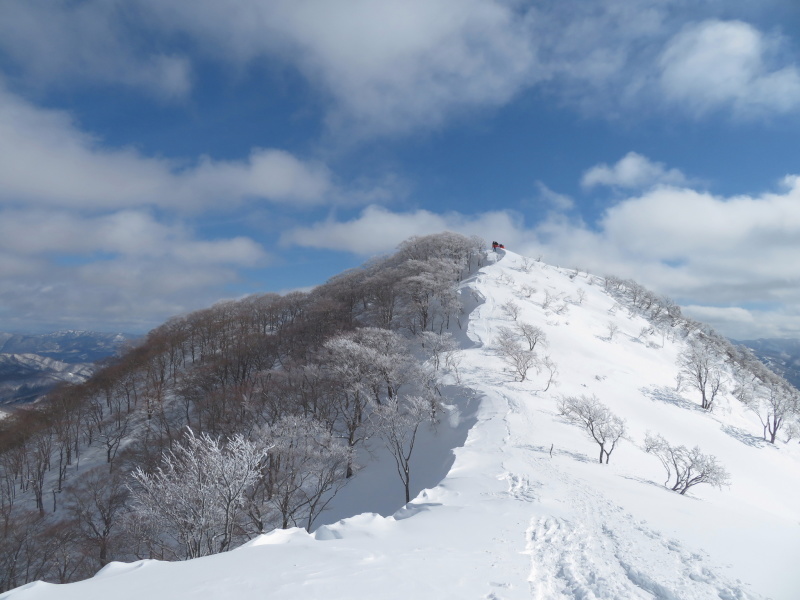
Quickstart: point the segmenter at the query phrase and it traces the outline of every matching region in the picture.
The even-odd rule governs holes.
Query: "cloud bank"
[[[800,315],[785,307],[800,306],[800,263],[795,259],[800,253],[800,176],[790,176],[780,183],[781,191],[752,196],[721,197],[683,185],[664,185],[659,177],[651,178],[649,187],[610,206],[596,223],[590,224],[564,213],[552,212],[542,222],[526,224],[520,213],[504,210],[477,214],[437,213],[426,210],[399,212],[376,206],[366,207],[358,217],[344,221],[327,220],[287,232],[284,239],[301,246],[366,254],[389,252],[406,237],[448,230],[500,240],[517,253],[542,258],[551,264],[587,269],[598,275],[610,274],[634,279],[681,302],[691,298],[689,313],[720,328],[723,333],[740,339],[800,334]],[[586,173],[614,173],[616,169],[600,165]],[[636,155],[636,164],[655,165],[646,158]],[[655,171],[661,175],[674,172],[661,166]]]
[[[681,0],[646,1],[642,0],[548,0],[536,3],[507,0],[388,0],[378,3],[361,0],[252,0],[227,3],[205,0],[188,3],[175,0],[84,0],[80,2],[50,2],[43,0],[7,0],[0,7],[0,45],[15,62],[21,80],[34,87],[63,87],[83,81],[128,87],[167,99],[185,98],[192,93],[194,66],[212,60],[243,70],[252,65],[283,65],[298,72],[321,95],[330,129],[345,138],[406,134],[422,129],[438,128],[475,111],[500,107],[520,95],[539,90],[596,116],[629,115],[632,107],[645,112],[677,111],[693,119],[717,110],[744,119],[797,111],[800,106],[800,74],[795,50],[779,32],[766,33],[744,20],[707,18],[712,8],[701,4],[691,7]],[[139,41],[143,33],[161,42],[144,47]],[[764,12],[774,1],[764,0]]]

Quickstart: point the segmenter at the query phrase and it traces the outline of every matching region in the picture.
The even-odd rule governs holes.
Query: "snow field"
[[[526,266],[523,258],[506,251],[463,286],[462,299],[471,310],[459,372],[462,385],[443,388],[450,413],[439,427],[447,441],[458,445],[447,461],[442,439],[427,434],[415,451],[413,480],[419,495],[400,510],[399,482],[373,478],[368,467],[339,495],[326,523],[310,534],[301,529],[275,530],[231,552],[180,563],[147,562],[110,565],[93,579],[68,585],[31,584],[0,596],[14,600],[311,599],[340,600],[429,598],[433,599],[550,600],[582,599],[739,600],[766,598],[794,600],[800,596],[800,576],[792,564],[800,554],[800,456],[796,445],[762,443],[758,419],[729,398],[722,399],[712,414],[704,412],[690,392],[676,392],[676,360],[682,345],[658,335],[639,339],[645,320],[630,316],[588,276],[538,263]],[[729,489],[696,486],[685,497],[665,489],[662,465],[640,447],[646,430],[717,456],[732,476]],[[511,299],[521,307],[517,319],[543,328],[548,339],[546,350],[558,366],[557,384],[544,393],[546,374],[533,372],[521,383],[495,350],[499,328],[514,323],[501,307]],[[627,421],[628,435],[605,466],[597,463],[597,444],[556,412],[560,395],[593,395]],[[520,292],[526,284],[539,289],[530,299]],[[542,309],[545,290],[556,300]],[[585,299],[577,305],[578,289],[584,290]],[[610,340],[608,323],[619,329]]]

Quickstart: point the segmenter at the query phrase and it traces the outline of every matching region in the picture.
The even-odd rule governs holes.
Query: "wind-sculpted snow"
[[[592,275],[536,263],[506,251],[463,286],[460,296],[471,313],[458,368],[460,384],[442,388],[450,415],[438,427],[456,427],[460,408],[479,397],[481,403],[463,446],[454,449],[454,463],[442,481],[392,513],[368,512],[318,527],[314,532],[296,529],[274,531],[230,552],[181,563],[146,562],[138,568],[110,567],[93,580],[62,586],[36,584],[12,591],[0,597],[17,600],[163,600],[204,598],[366,600],[380,599],[699,600],[797,600],[800,578],[794,564],[800,552],[800,455],[797,443],[749,444],[762,430],[757,418],[726,393],[716,399],[713,412],[703,411],[689,392],[676,391],[677,359],[685,344],[680,335],[655,329],[640,315],[620,307]],[[685,497],[664,487],[662,464],[643,449],[647,432],[716,456],[730,473],[729,487],[696,486]],[[559,398],[584,395],[595,396],[625,421],[627,433],[614,452],[612,464],[598,464],[595,443],[557,411]],[[544,391],[549,372],[541,366],[521,382],[496,347],[501,328],[514,328],[514,314],[501,308],[513,300],[519,307],[515,320],[541,327],[547,343],[535,348],[539,360],[548,355],[557,368],[550,388]],[[354,481],[366,505],[400,495],[400,482],[370,488],[367,468]],[[424,446],[415,450],[416,465],[428,460]]]

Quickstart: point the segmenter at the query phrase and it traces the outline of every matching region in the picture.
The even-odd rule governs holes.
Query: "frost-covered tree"
[[[260,433],[261,445],[269,447],[259,467],[258,476],[254,484],[247,492],[246,508],[250,523],[248,529],[254,534],[262,533],[276,526],[283,528],[300,525],[310,530],[313,522],[347,480],[347,474],[352,464],[352,449],[339,441],[320,421],[287,415],[272,426],[265,429]]]
[[[500,327],[497,339],[497,352],[502,358],[513,370],[516,380],[521,382],[526,380],[528,372],[533,368],[537,368],[538,360],[536,353],[528,349],[520,342],[518,334],[514,331],[505,327]]]
[[[685,350],[679,355],[678,364],[682,381],[699,392],[701,396],[701,407],[707,410],[711,409],[716,398],[723,391],[723,374],[720,362],[708,345],[701,340],[694,339],[690,341]]]
[[[402,291],[404,302],[405,321],[408,328],[415,335],[427,330],[443,330],[449,326],[450,319],[456,315],[461,308],[456,291],[456,285],[462,268],[461,264],[448,258],[434,258],[422,260],[411,260],[406,263],[406,268],[410,274],[402,280]]]
[[[612,413],[608,407],[603,404],[594,396],[590,397],[583,395],[579,397],[571,396],[561,398],[558,404],[559,413],[569,421],[584,428],[587,433],[600,447],[599,462],[608,464],[611,454],[626,431],[625,421]]]
[[[673,446],[660,435],[653,435],[648,432],[645,439],[645,450],[658,458],[667,473],[667,478],[664,485],[683,495],[692,487],[702,483],[706,483],[719,488],[729,483],[730,477],[727,471],[722,467],[714,456],[705,454],[696,446],[690,449],[682,445],[678,446]]]
[[[380,404],[382,398],[396,396],[402,386],[417,378],[419,363],[410,353],[405,339],[399,333],[389,330],[365,326],[343,336],[352,340],[361,346],[363,350],[357,357],[368,361],[365,370],[368,374],[367,381],[372,392],[376,403]]]
[[[152,535],[162,535],[177,543],[176,554],[188,559],[228,550],[233,540],[234,531],[244,503],[244,491],[255,482],[264,451],[238,434],[225,442],[205,434],[197,436],[189,429],[183,442],[176,443],[173,449],[163,455],[161,465],[149,474],[139,467],[132,475],[135,482],[131,487],[135,516]]]
[[[458,368],[460,349],[457,342],[453,337],[451,333],[447,332],[440,334],[433,332],[425,332],[422,337],[422,344],[424,349],[428,354],[433,365],[434,374],[437,374],[441,368],[447,369],[453,372],[458,380]]]

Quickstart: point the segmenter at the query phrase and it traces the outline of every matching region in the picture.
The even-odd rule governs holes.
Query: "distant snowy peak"
[[[751,349],[760,360],[771,369],[782,376],[800,390],[800,340],[792,339],[768,339],[763,339],[739,341],[739,343]]]
[[[30,335],[22,334],[0,333],[0,354],[35,354],[69,363],[90,363],[114,354],[127,342],[134,340],[136,336],[119,333],[106,333],[86,331],[67,330],[44,334]]]
[[[0,404],[25,403],[35,401],[59,383],[81,383],[87,380],[95,370],[93,363],[68,363],[32,353],[23,354],[0,354]]]
[[[72,375],[79,377],[86,377],[92,373],[93,369],[90,363],[69,363],[36,354],[29,353],[21,354],[6,354],[4,353],[0,355],[0,365],[15,365],[22,369],[28,369],[36,371],[45,371],[62,374],[68,377]]]
[[[116,354],[126,343],[134,340],[135,336],[118,333],[108,333],[68,330],[45,334],[33,335],[0,333],[0,404],[23,403],[35,401],[59,383],[80,383],[87,380],[96,369],[93,363]]]

